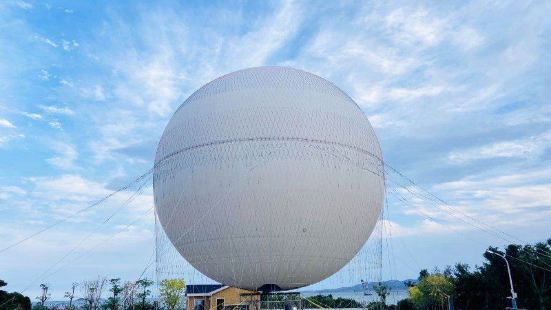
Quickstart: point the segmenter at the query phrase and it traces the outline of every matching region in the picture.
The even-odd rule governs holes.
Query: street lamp
[[[518,309],[516,301],[517,295],[514,291],[512,278],[510,269],[508,261],[505,255],[489,250],[487,250],[488,253],[496,255],[504,259],[506,263],[510,283],[511,291],[512,297],[511,295],[512,308],[514,309]]]

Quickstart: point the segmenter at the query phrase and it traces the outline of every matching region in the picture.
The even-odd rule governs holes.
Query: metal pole
[[[498,256],[504,259],[506,263],[509,278],[511,290],[512,297],[511,295],[512,308],[514,309],[518,309],[517,306],[516,299],[517,295],[514,291],[512,278],[509,264],[507,258],[506,260],[506,256],[489,250],[487,250],[487,252]]]

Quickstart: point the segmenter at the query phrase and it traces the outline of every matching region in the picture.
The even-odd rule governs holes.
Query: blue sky
[[[471,216],[530,242],[548,239],[551,222],[551,46],[550,3],[545,1],[446,2],[306,1],[162,2],[108,1],[93,2],[3,1],[0,5],[0,237],[1,248],[72,213],[150,169],[156,144],[173,111],[197,88],[220,75],[243,68],[264,65],[284,65],[306,70],[330,80],[348,93],[365,110],[379,137],[386,162]],[[8,290],[21,290],[30,285],[26,292],[34,296],[41,281],[51,282],[54,296],[61,296],[71,283],[100,275],[137,278],[150,257],[153,246],[152,192],[149,185],[126,207],[131,189],[93,210],[72,218],[66,223],[0,255],[0,277],[9,282]],[[420,268],[447,265],[459,261],[475,264],[482,262],[481,253],[489,244],[503,246],[504,242],[417,200],[406,206],[394,205],[389,212],[395,261],[385,278],[414,278]],[[74,247],[74,251],[43,279],[38,276]],[[101,222],[115,210],[116,214],[107,224]],[[439,222],[427,219],[428,214]]]

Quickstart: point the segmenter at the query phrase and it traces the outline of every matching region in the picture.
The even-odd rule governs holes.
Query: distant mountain
[[[329,289],[316,290],[312,290],[300,291],[303,293],[314,294],[319,293],[319,294],[342,293],[363,292],[364,290],[362,284],[356,284],[358,285],[337,288]],[[405,283],[409,281],[413,283],[417,283],[417,280],[408,279],[403,281],[395,280],[390,280],[381,282],[392,290],[406,290],[407,288]],[[368,290],[373,290],[373,287],[379,284],[379,282],[368,282]]]

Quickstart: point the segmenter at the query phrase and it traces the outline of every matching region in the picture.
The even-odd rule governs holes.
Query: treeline
[[[321,307],[333,309],[346,308],[365,308],[362,304],[357,301],[353,299],[339,297],[335,298],[330,294],[328,295],[317,295],[309,297],[303,298],[303,304],[305,308],[312,308]]]
[[[482,265],[471,268],[465,264],[459,263],[443,270],[421,271],[417,281],[407,283],[409,297],[400,301],[395,305],[387,305],[386,300],[391,290],[382,284],[376,285],[374,289],[380,300],[363,306],[354,300],[327,296],[314,296],[306,299],[312,303],[334,308],[399,309],[403,310],[418,309],[447,309],[452,303],[455,309],[504,309],[511,306],[511,290],[505,257],[509,265],[519,308],[544,310],[551,309],[551,238],[549,240],[531,245],[508,245],[503,252],[492,246],[483,254],[485,260]],[[35,298],[39,301],[32,308],[30,299],[18,293],[10,293],[0,290],[0,310],[78,310],[155,310],[159,309],[174,310],[183,308],[185,291],[184,279],[166,279],[159,284],[159,301],[151,302],[151,289],[153,281],[145,279],[133,282],[121,283],[120,278],[108,279],[100,279],[73,284],[65,294],[66,302],[62,307],[47,308],[47,302],[50,298],[48,284],[40,284],[41,294]],[[0,288],[8,284],[0,279]]]
[[[416,309],[447,309],[450,305],[457,309],[504,309],[512,306],[511,299],[511,290],[505,257],[509,263],[515,292],[519,309],[551,309],[551,238],[549,240],[531,245],[520,245],[510,244],[503,252],[494,247],[489,247],[487,251],[483,254],[485,261],[482,265],[471,268],[467,265],[460,263],[441,271],[437,269],[432,272],[422,270],[416,283],[406,283],[409,287],[408,291],[409,297],[398,302],[396,306],[387,306],[384,302],[374,303],[372,309],[399,309],[403,310]]]
[[[159,299],[151,302],[151,292],[150,287],[155,283],[148,279],[141,279],[137,281],[122,283],[120,278],[107,279],[102,277],[98,279],[79,283],[73,283],[70,289],[64,293],[65,301],[62,305],[47,306],[51,297],[49,284],[40,284],[41,294],[36,297],[37,302],[33,307],[29,298],[17,293],[9,293],[0,290],[0,310],[164,310],[175,310],[184,303],[185,283],[183,279],[166,279],[161,282],[159,288]],[[8,284],[0,280],[0,287]]]

